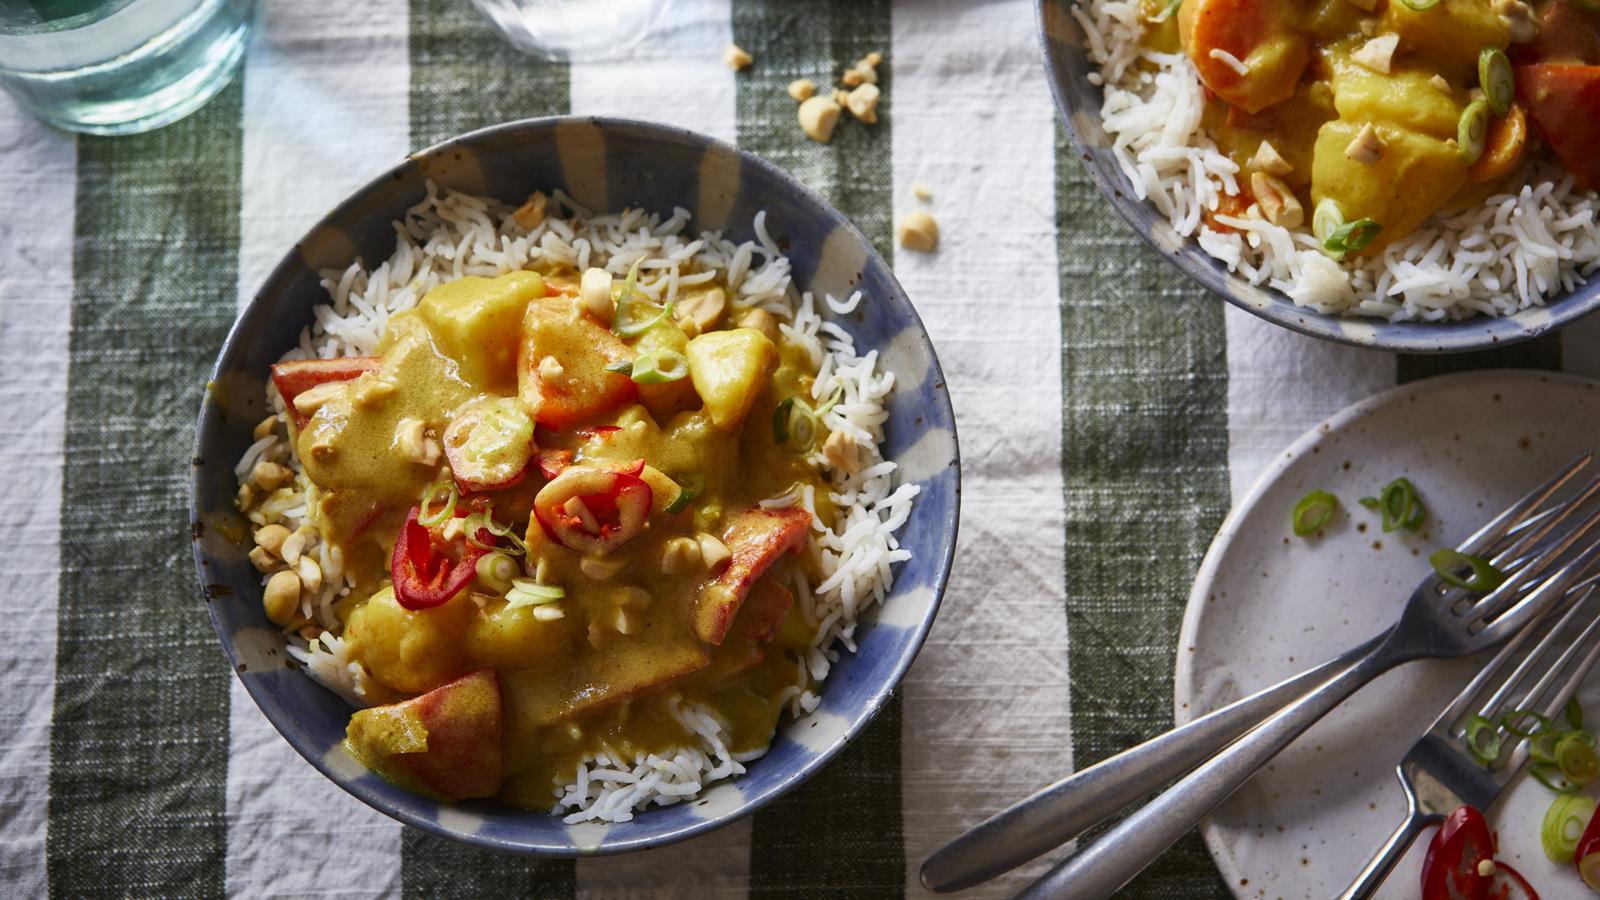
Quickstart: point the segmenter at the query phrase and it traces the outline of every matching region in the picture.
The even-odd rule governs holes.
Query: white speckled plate
[[[1600,448],[1600,384],[1568,376],[1534,372],[1498,371],[1447,376],[1403,386],[1354,405],[1306,434],[1273,463],[1225,522],[1204,561],[1187,608],[1179,645],[1175,689],[1176,716],[1180,723],[1333,656],[1388,625],[1427,568],[1428,552],[1455,543],[1584,449]],[[1239,897],[1326,898],[1342,890],[1404,815],[1404,801],[1394,770],[1397,761],[1475,669],[1475,660],[1420,662],[1401,667],[1369,685],[1300,739],[1205,822],[1201,832],[1227,881]],[[1586,894],[1574,872],[1546,861],[1539,847],[1538,824],[1553,794],[1523,775],[1489,813],[1500,835],[1501,857],[1516,866],[1546,898]],[[1402,474],[1413,480],[1430,513],[1419,534],[1382,534],[1376,516],[1356,502]],[[1340,512],[1321,538],[1292,538],[1289,513],[1299,498],[1319,487],[1340,498]],[[1414,898],[1429,830],[1397,868],[1379,897]],[[1585,707],[1600,719],[1600,676],[1584,692]]]

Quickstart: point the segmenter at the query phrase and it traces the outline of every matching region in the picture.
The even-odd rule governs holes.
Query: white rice
[[[792,586],[799,604],[820,626],[784,697],[793,716],[808,714],[821,703],[815,689],[843,648],[852,651],[859,615],[886,596],[893,583],[892,565],[911,557],[893,534],[909,517],[917,485],[894,485],[895,462],[883,460],[880,447],[894,373],[879,371],[876,350],[860,356],[847,332],[820,318],[812,294],[799,294],[791,284],[790,265],[766,231],[764,211],[752,222],[757,240],[736,244],[716,231],[686,236],[690,213],[679,208],[667,219],[638,210],[597,217],[555,191],[546,220],[529,232],[511,217],[512,208],[492,199],[444,192],[429,184],[427,197],[396,223],[395,253],[370,271],[355,261],[345,269],[322,272],[331,301],[315,310],[315,321],[284,359],[372,354],[391,315],[413,307],[433,286],[466,275],[494,276],[553,260],[580,268],[599,265],[620,276],[642,257],[639,290],[663,301],[724,271],[735,309],[763,308],[780,319],[781,332],[808,352],[819,368],[813,406],[838,393],[841,400],[822,416],[825,426],[857,438],[859,470],[855,475],[836,467],[819,451],[814,458],[828,476],[837,519],[829,524],[818,519],[813,491],[768,502],[800,506],[811,513],[823,579],[814,588],[798,573]],[[729,751],[727,721],[712,707],[682,703],[676,696],[669,698],[671,712],[695,738],[694,745],[628,759],[604,751],[582,763],[572,783],[553,787],[554,809],[567,822],[630,820],[635,810],[689,800],[712,783],[741,774],[766,748],[740,754]],[[275,522],[299,530],[316,496],[286,441],[276,434],[252,444],[235,469],[241,477],[262,460],[293,467],[297,477],[249,512],[255,527]],[[289,651],[310,676],[355,705],[367,705],[366,673],[341,638],[329,633],[307,643],[296,637]],[[333,603],[350,588],[339,554],[306,529],[308,554],[316,554],[327,584],[302,610],[324,628],[339,629]],[[831,312],[846,315],[864,301],[859,291],[844,300],[822,297]],[[280,396],[268,389],[280,419],[287,420]],[[680,271],[691,260],[704,272]]]
[[[1491,196],[1480,206],[1439,212],[1411,234],[1387,246],[1381,253],[1341,264],[1327,258],[1308,229],[1291,231],[1264,221],[1254,206],[1243,218],[1217,216],[1217,221],[1242,233],[1220,232],[1206,225],[1201,213],[1218,209],[1220,196],[1240,193],[1240,168],[1219,150],[1200,125],[1205,99],[1197,72],[1185,55],[1158,53],[1139,44],[1143,29],[1139,0],[1081,0],[1071,11],[1086,32],[1088,55],[1098,68],[1089,80],[1104,87],[1103,126],[1112,139],[1112,152],[1137,197],[1152,204],[1182,236],[1195,237],[1201,248],[1249,283],[1279,290],[1299,305],[1324,313],[1376,317],[1396,321],[1442,321],[1477,315],[1500,316],[1543,304],[1552,296],[1570,291],[1600,269],[1600,196],[1578,188],[1569,174],[1548,163],[1528,164],[1514,181],[1521,189]]]

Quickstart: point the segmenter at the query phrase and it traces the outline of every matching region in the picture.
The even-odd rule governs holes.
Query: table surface
[[[1517,365],[1600,373],[1600,321],[1488,356],[1419,359],[1322,344],[1269,326],[1193,286],[1144,246],[1099,197],[1066,144],[1047,90],[1031,2],[675,0],[669,20],[626,61],[568,65],[533,62],[502,45],[463,0],[268,0],[242,76],[194,117],[145,137],[75,139],[39,126],[0,94],[0,392],[10,423],[0,438],[0,619],[0,882],[19,895],[659,896],[892,896],[921,893],[915,868],[939,844],[1013,799],[1170,724],[1173,645],[1189,583],[1216,526],[1268,457],[1322,417],[1396,382],[1466,367]],[[229,673],[198,599],[186,541],[186,464],[204,376],[237,309],[285,249],[334,202],[413,148],[492,121],[568,112],[662,119],[742,144],[792,171],[850,215],[892,260],[939,350],[962,431],[965,497],[956,567],[939,621],[895,703],[837,763],[771,809],[695,841],[622,858],[539,863],[477,851],[404,829],[326,783],[275,734]],[[783,87],[799,76],[823,83],[872,49],[885,53],[879,125],[845,124],[828,147],[804,140]],[[1228,897],[1202,845],[1192,836],[1126,891],[1128,897]],[[944,237],[936,255],[891,247],[893,218],[919,205],[912,183],[928,184]],[[1007,897],[1043,870],[1042,862],[971,893]],[[736,76],[720,63],[729,39],[751,51],[756,64]]]

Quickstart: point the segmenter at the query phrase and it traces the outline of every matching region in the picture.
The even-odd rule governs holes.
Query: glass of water
[[[256,0],[0,0],[0,85],[44,120],[66,129],[99,134],[121,134],[149,130],[179,119],[201,106],[227,83],[241,60],[253,22]]]
[[[580,62],[618,58],[644,37],[669,4],[671,0],[472,0],[509,41],[520,50],[546,59]]]

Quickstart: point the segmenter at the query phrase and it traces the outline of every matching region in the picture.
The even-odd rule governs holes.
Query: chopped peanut
[[[548,202],[546,195],[541,191],[536,191],[528,197],[526,202],[513,213],[513,218],[526,230],[531,231],[544,221]]]
[[[1279,179],[1263,172],[1254,172],[1251,177],[1252,190],[1263,215],[1273,224],[1286,228],[1294,228],[1304,224],[1304,210],[1302,205],[1289,187]]]
[[[1531,6],[1523,0],[1494,0],[1492,7],[1494,14],[1508,26],[1512,43],[1528,42],[1538,35],[1539,26]]]
[[[545,356],[539,361],[538,372],[543,381],[553,384],[559,384],[563,382],[566,370],[554,356]]]
[[[1397,34],[1390,33],[1371,39],[1349,56],[1351,60],[1375,72],[1389,75],[1394,55],[1398,48],[1399,38]]]
[[[272,524],[263,527],[255,532],[255,541],[258,546],[274,556],[278,556],[285,541],[290,536],[290,531],[285,526],[278,524]]]
[[[841,82],[844,86],[852,88],[861,85],[864,81],[862,74],[856,69],[845,70],[841,77]]]
[[[692,538],[680,536],[668,540],[663,547],[660,566],[663,573],[669,575],[684,574],[701,564],[701,550],[697,541]]]
[[[866,83],[852,90],[847,97],[847,106],[851,113],[859,120],[867,124],[873,124],[877,122],[876,107],[881,97],[881,92],[875,84]]]
[[[788,95],[798,102],[803,102],[816,94],[816,84],[809,79],[800,78],[791,82],[787,89]]]
[[[904,248],[918,252],[931,252],[936,249],[939,239],[939,230],[937,222],[930,213],[920,210],[914,210],[902,217],[896,226],[896,240]]]
[[[631,610],[618,608],[615,612],[613,624],[614,630],[623,635],[634,635],[643,629],[643,616]]]
[[[777,343],[780,336],[777,318],[767,310],[757,308],[749,310],[741,316],[738,323],[740,328],[750,328],[761,332],[773,342]]]
[[[259,571],[265,573],[277,566],[278,560],[270,553],[258,545],[249,552],[248,557],[253,566]]]
[[[256,498],[254,489],[247,483],[240,485],[239,489],[236,495],[236,507],[242,511],[247,510],[253,506]]]
[[[406,417],[397,422],[394,446],[402,457],[413,463],[430,466],[437,465],[442,451],[439,442],[425,433],[425,423],[417,418]]]
[[[642,610],[648,608],[653,598],[648,590],[635,586],[629,586],[621,589],[615,596],[615,603],[619,608],[631,610]]]
[[[849,92],[842,89],[836,88],[832,94],[832,98],[836,104],[843,108],[848,105],[848,100]]]
[[[310,555],[302,555],[296,567],[300,580],[306,591],[314,594],[321,589],[323,582],[322,570],[316,561]]]
[[[583,272],[580,287],[580,296],[584,311],[602,323],[609,324],[613,319],[615,304],[612,293],[614,279],[611,273],[602,268],[592,267]]]
[[[829,143],[841,113],[840,105],[831,99],[822,97],[812,97],[799,104],[798,116],[801,127],[807,137],[820,143]]]
[[[355,404],[365,407],[373,407],[395,393],[398,388],[395,382],[380,378],[373,374],[367,373],[362,375],[353,383],[352,392],[352,400]]]
[[[301,585],[300,578],[294,572],[285,570],[276,573],[268,581],[264,589],[263,604],[267,617],[277,625],[287,626],[293,622],[299,609],[299,604]]]
[[[692,322],[695,328],[700,332],[712,330],[721,318],[726,308],[726,294],[721,288],[712,288],[703,292],[685,297],[676,302],[674,317],[680,324]]]
[[[877,51],[871,51],[864,58],[865,62],[874,67],[882,64],[883,58],[882,54]]]
[[[310,416],[328,402],[348,389],[349,384],[341,382],[330,382],[317,385],[296,395],[293,402],[294,409],[303,416]]]
[[[854,437],[846,432],[833,431],[822,446],[824,455],[834,467],[853,475],[860,471],[858,453],[859,445]]]
[[[1452,93],[1452,89],[1448,81],[1442,75],[1436,74],[1429,79],[1429,83],[1438,90],[1447,94]]]
[[[742,48],[730,42],[724,50],[723,61],[732,71],[740,71],[753,63],[753,56]]]
[[[289,468],[270,461],[260,461],[253,467],[250,478],[258,488],[269,493],[293,479],[293,472]]]
[[[1376,163],[1382,156],[1387,147],[1372,122],[1367,122],[1347,147],[1345,153],[1346,157],[1354,161],[1368,165]]]
[[[715,536],[705,533],[700,533],[697,537],[703,563],[710,572],[716,573],[731,560],[731,552],[723,542]]]
[[[275,430],[277,423],[277,417],[274,415],[265,418],[255,426],[252,435],[254,440],[261,440],[269,435]]]
[[[627,559],[620,557],[609,557],[585,556],[580,562],[580,571],[587,577],[596,581],[607,581],[619,574],[627,564]]]
[[[291,566],[297,565],[304,552],[308,537],[307,532],[302,529],[294,532],[287,537],[280,547],[279,557]]]
[[[921,181],[913,181],[910,187],[913,194],[920,200],[927,202],[933,198],[933,189]]]
[[[1271,175],[1278,176],[1289,174],[1292,170],[1292,165],[1287,162],[1269,141],[1263,139],[1251,161],[1251,165],[1257,170]]]
[[[862,83],[878,83],[878,77],[874,63],[870,62],[866,57],[856,63],[852,68],[845,73],[846,76],[854,73]]]

